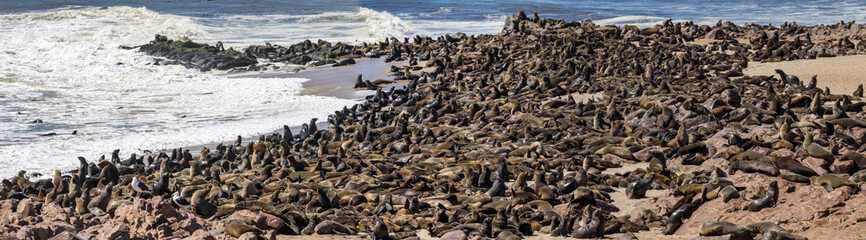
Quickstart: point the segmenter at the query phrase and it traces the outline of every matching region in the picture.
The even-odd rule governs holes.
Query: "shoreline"
[[[555,235],[590,238],[604,237],[657,239],[705,237],[747,237],[819,238],[828,232],[841,231],[840,239],[866,237],[865,223],[855,216],[865,210],[866,194],[859,193],[866,181],[863,151],[866,147],[866,113],[860,95],[807,88],[784,76],[761,77],[739,67],[754,64],[761,71],[778,67],[800,69],[801,64],[819,66],[809,74],[819,74],[819,86],[829,86],[840,80],[852,85],[850,77],[832,77],[839,62],[862,58],[838,56],[864,53],[847,42],[803,44],[794,41],[757,38],[753,43],[735,40],[777,30],[772,26],[722,24],[707,28],[686,23],[664,23],[649,29],[596,25],[590,21],[566,23],[521,13],[508,17],[501,35],[431,37],[370,47],[415,56],[430,56],[430,68],[405,73],[411,79],[406,88],[362,100],[359,107],[302,141],[244,140],[247,145],[176,159],[160,159],[159,169],[128,163],[102,162],[100,174],[74,174],[34,183],[18,178],[0,185],[0,210],[13,216],[0,219],[0,225],[28,224],[8,232],[27,236],[33,231],[49,231],[48,236],[58,235],[56,223],[75,222],[70,233],[109,239],[117,233],[138,238],[171,236],[201,238],[327,238],[335,234],[359,237],[368,234],[381,239],[467,239],[471,236],[513,239],[548,239]],[[295,73],[263,73],[271,78],[311,76],[303,93],[355,97],[366,94],[347,89],[358,73],[342,67]],[[680,44],[702,36],[730,39],[720,48]],[[367,80],[388,72],[375,62],[356,66],[370,72]],[[787,61],[778,65],[750,63],[816,55],[837,57]],[[843,36],[849,27],[842,23],[835,27],[815,26],[804,31],[838,31]]]
[[[357,64],[335,67],[329,65],[309,68],[297,71],[271,71],[252,73],[225,74],[230,78],[243,77],[266,78],[305,78],[309,80],[302,83],[303,89],[300,95],[312,95],[345,99],[361,102],[367,96],[375,94],[374,90],[356,90],[353,86],[357,74],[362,74],[364,79],[394,79],[390,74],[390,65],[402,65],[406,62],[395,62],[385,63],[383,58],[368,58],[364,57],[355,59]],[[214,149],[218,144],[230,145],[234,143],[235,139],[205,143],[181,147],[189,150],[191,154],[198,155],[203,147]],[[277,133],[282,134],[283,128],[279,128],[267,133],[243,137],[243,142],[258,141],[260,136],[265,136]],[[317,124],[317,129],[328,129],[326,119],[321,119]],[[291,125],[289,129],[295,134],[300,132],[301,125]],[[158,151],[171,151],[171,149],[162,149]]]

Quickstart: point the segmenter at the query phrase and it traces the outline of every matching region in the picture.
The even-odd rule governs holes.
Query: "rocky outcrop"
[[[340,43],[333,44],[323,40],[319,40],[315,43],[308,40],[288,46],[282,46],[268,43],[264,45],[256,45],[250,46],[244,49],[245,53],[256,58],[261,58],[276,62],[285,62],[298,65],[302,65],[309,64],[314,66],[318,66],[328,64],[333,64],[337,66],[347,65],[356,63],[351,58],[345,59],[346,56],[363,54],[356,50],[356,46]]]
[[[168,61],[158,61],[157,64],[177,64],[185,66],[189,68],[195,68],[204,71],[215,70],[229,70],[235,68],[254,65],[258,62],[249,55],[237,51],[232,48],[224,50],[221,43],[216,46],[211,46],[206,44],[196,43],[189,40],[181,41],[168,40],[163,36],[157,35],[156,39],[147,44],[139,46],[139,51],[154,56],[168,59]]]

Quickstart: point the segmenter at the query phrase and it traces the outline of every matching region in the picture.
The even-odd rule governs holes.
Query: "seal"
[[[857,88],[853,93],[852,95],[855,97],[863,97],[863,92],[864,92],[863,88],[863,84],[860,84]]]
[[[653,178],[649,177],[644,179],[632,182],[627,185],[626,190],[626,194],[628,198],[633,199],[642,198],[644,197],[652,182]]]
[[[772,162],[776,165],[778,169],[783,169],[806,177],[819,176],[815,171],[808,167],[807,167],[800,162],[792,158],[786,157],[771,157]]]
[[[749,173],[761,173],[770,176],[778,176],[780,173],[778,168],[773,164],[768,162],[758,161],[754,161],[738,160],[729,164],[728,171],[731,174],[741,171]]]
[[[223,231],[234,237],[238,238],[245,233],[252,232],[259,235],[262,231],[256,227],[246,223],[244,220],[234,219],[228,223]]]
[[[554,226],[553,230],[551,230],[551,236],[567,236],[569,230],[572,229],[573,220],[569,217],[565,217],[560,219],[560,221],[558,221],[558,225]]]
[[[194,212],[197,214],[208,217],[213,216],[217,211],[217,207],[205,199],[210,190],[206,188],[205,189],[201,189],[194,192],[192,196],[192,200],[191,204],[193,205]]]
[[[111,196],[113,189],[113,184],[110,184],[105,187],[104,191],[95,197],[88,203],[87,207],[90,212],[94,212],[97,211],[103,213],[107,210],[109,203],[111,200]]]
[[[758,233],[765,234],[765,235],[769,232],[773,231],[774,232],[789,232],[783,228],[777,224],[776,224],[772,222],[765,221],[763,222],[759,222],[746,225],[746,228],[750,230],[754,233]]]
[[[375,224],[372,229],[373,229],[372,238],[374,240],[387,240],[391,239],[389,236],[389,232],[387,227],[383,221],[383,220],[377,217],[375,221]]]
[[[748,210],[754,212],[760,211],[762,209],[775,206],[778,200],[779,189],[777,181],[772,181],[769,185],[764,196],[753,201],[747,206]]]
[[[810,178],[811,184],[817,186],[821,186],[825,188],[829,192],[833,191],[833,190],[842,186],[848,186],[857,189],[857,184],[853,181],[835,174],[826,174],[819,176],[814,176]]]
[[[719,236],[726,235],[730,234],[735,236],[742,237],[753,238],[754,236],[751,230],[745,227],[739,226],[730,222],[720,221],[716,222],[710,221],[701,224],[699,230],[699,235],[704,236]]]
[[[780,84],[785,85],[790,85],[799,86],[801,83],[800,79],[797,76],[791,75],[786,74],[785,72],[780,69],[775,69],[775,72],[780,75],[780,80],[781,80]]]
[[[597,209],[591,213],[590,221],[586,224],[574,230],[571,234],[572,237],[579,238],[604,238],[604,218],[603,214],[600,209]]]
[[[600,149],[593,154],[599,155],[610,154],[611,154],[624,159],[636,161],[637,160],[636,158],[631,151],[626,148],[610,145],[609,145]]]
[[[354,87],[355,88],[357,89],[362,88],[366,88],[368,87],[364,81],[363,82],[362,76],[363,75],[359,74],[358,75],[355,82]]]
[[[740,195],[736,188],[732,185],[729,185],[724,187],[719,190],[719,195],[722,196],[724,202],[728,203],[731,199],[740,197]]]
[[[813,137],[811,133],[807,133],[805,139],[803,143],[804,148],[809,156],[826,160],[828,164],[833,162],[835,159],[834,155],[830,151],[819,145],[813,142]],[[826,167],[825,165],[821,167]]]

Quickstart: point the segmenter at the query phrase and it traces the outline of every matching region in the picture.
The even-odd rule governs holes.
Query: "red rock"
[[[621,166],[625,164],[632,164],[637,163],[634,161],[625,159],[612,154],[603,154],[601,160],[598,161],[604,162],[608,162],[606,163],[598,163],[601,164],[605,164],[609,163],[610,164]]]
[[[710,172],[717,168],[722,169],[727,169],[728,163],[729,165],[728,161],[722,158],[714,158],[704,161],[701,165],[701,169],[705,171]]]
[[[56,235],[55,236],[48,239],[49,240],[84,240],[84,238],[67,231],[65,231],[61,233]]]
[[[183,236],[188,235],[204,228],[205,220],[199,217],[192,216],[190,217],[186,217],[182,220],[171,224],[170,228],[171,228],[174,235]]]
[[[729,122],[737,122],[741,121],[747,117],[747,116],[752,113],[746,108],[738,108],[728,113],[728,119],[725,119]]]
[[[766,124],[773,124],[776,118],[771,115],[762,115],[760,119],[759,119],[761,123]]]
[[[823,174],[829,173],[824,167],[828,166],[831,163],[823,159],[811,157],[806,157],[802,162],[803,164],[811,169],[820,175],[825,175]]]
[[[782,192],[776,207],[766,208],[758,212],[742,211],[742,207],[749,203],[748,196],[753,196],[759,186],[773,180],[778,180],[778,178],[757,174],[747,175],[740,173],[728,177],[735,185],[748,187],[744,194],[745,198],[734,199],[727,203],[718,198],[705,203],[697,210],[692,215],[675,234],[680,235],[697,234],[700,224],[707,221],[726,221],[743,226],[751,223],[765,221],[778,222],[785,228],[795,232],[803,228],[822,226],[827,227],[833,227],[833,224],[815,222],[830,217],[834,217],[837,212],[841,221],[851,217],[843,217],[846,213],[841,211],[852,203],[842,204],[852,197],[853,188],[847,187],[839,188],[829,193],[820,186],[816,186],[779,181],[780,189],[785,189],[787,185],[797,185],[796,189],[791,193]]]
[[[849,160],[845,161],[836,161],[832,164],[830,166],[830,171],[837,174],[852,174],[859,170],[858,166],[852,160]]]
[[[50,230],[45,227],[41,227],[33,225],[25,226],[20,228],[17,232],[16,237],[21,240],[37,240],[46,239],[52,237]]]
[[[690,118],[685,119],[681,122],[685,127],[690,128],[700,125],[707,122],[712,120],[706,115],[698,115],[698,116]]]
[[[130,239],[130,232],[129,227],[125,224],[117,224],[109,226],[106,223],[105,230],[106,231],[98,232],[99,234],[97,238],[100,239],[123,240],[127,240]]]
[[[714,40],[719,39],[724,39],[726,35],[724,31],[720,28],[714,28],[714,29],[707,33],[703,38],[706,39],[710,39]]]
[[[196,231],[195,231],[192,235],[186,238],[183,239],[185,240],[216,240],[216,238],[208,231],[204,229],[200,229]]]
[[[77,231],[75,227],[69,223],[61,221],[45,221],[40,223],[36,224],[37,227],[41,227],[45,228],[49,230],[50,235],[53,235],[61,233],[66,231],[71,232]]]
[[[465,240],[467,236],[466,235],[463,231],[459,230],[454,230],[456,231],[452,231],[445,234],[439,239],[441,240]]]
[[[646,225],[650,227],[659,227],[662,222],[646,222],[646,210],[654,213],[658,216],[665,216],[671,209],[680,197],[674,196],[672,190],[668,190],[657,196],[643,199],[634,204],[634,208],[629,215],[631,216],[630,221],[636,223]],[[659,226],[655,226],[654,224],[659,224]]]
[[[728,142],[727,138],[724,136],[729,133],[734,132],[728,128],[724,128],[709,138],[703,141],[707,147],[709,151],[708,157],[714,155],[718,152],[724,151]],[[713,120],[709,122],[714,122]]]
[[[562,216],[563,216],[567,215],[569,210],[567,202],[562,204],[559,204],[554,206],[554,211],[555,211]]]
[[[20,218],[24,218],[32,216],[36,216],[36,211],[32,203],[32,200],[28,198],[22,200],[18,203],[16,212],[17,212]]]
[[[788,149],[779,149],[772,152],[771,152],[769,156],[774,157],[787,157],[794,158],[795,154],[794,152]]]
[[[245,233],[240,235],[237,239],[240,240],[258,240],[258,236],[256,236],[256,234],[252,232],[247,232]]]
[[[638,239],[634,234],[629,232],[630,233],[625,233],[622,235],[615,238],[613,239],[616,240],[638,240]]]
[[[8,198],[9,190],[4,187],[0,186],[0,200],[5,200]]]
[[[68,220],[71,213],[71,208],[64,209],[56,203],[52,202],[47,204],[42,207],[42,215],[43,219],[49,220],[53,220],[66,221]]]
[[[727,89],[720,93],[720,98],[724,101],[731,106],[735,107],[739,107],[741,103],[741,98],[740,94],[737,90],[733,89]]]
[[[265,229],[270,229],[279,230],[283,228],[284,227],[288,226],[286,222],[282,219],[273,215],[266,213],[261,213],[262,218],[263,222],[263,225],[259,226],[260,228]]]
[[[692,239],[694,240],[749,240],[753,239],[745,236],[734,235],[728,234],[727,235],[715,236],[699,236]]]
[[[241,219],[245,219],[251,221],[249,222],[255,223],[256,227],[262,228],[262,226],[266,226],[264,218],[261,215],[254,212],[246,209],[242,209],[242,210],[235,211],[228,219],[234,218]]]
[[[267,240],[276,240],[277,232],[277,230],[268,230],[258,236],[261,238]]]

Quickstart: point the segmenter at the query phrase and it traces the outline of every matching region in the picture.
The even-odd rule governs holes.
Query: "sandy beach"
[[[842,56],[830,58],[823,58],[793,61],[775,62],[749,62],[749,67],[745,69],[744,74],[749,75],[777,75],[774,69],[779,69],[788,74],[798,76],[803,83],[808,83],[812,76],[817,76],[817,83],[819,88],[829,88],[831,93],[850,94],[860,85],[866,84],[866,69],[863,64],[866,60],[866,56],[862,55],[854,55],[850,56]]]

